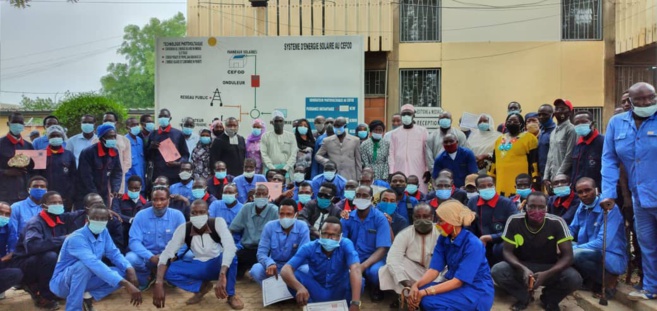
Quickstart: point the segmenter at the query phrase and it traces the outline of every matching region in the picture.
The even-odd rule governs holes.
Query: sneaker
[[[85,298],[87,299],[83,299],[83,311],[95,311],[94,307],[93,306],[93,298]]]
[[[239,296],[236,294],[232,296],[229,296],[228,299],[228,304],[230,305],[232,309],[236,310],[240,310],[244,308],[244,304],[241,300]]]
[[[39,308],[51,311],[60,309],[60,306],[58,302],[54,300],[49,300],[43,297],[39,296],[35,302],[35,306]]]
[[[641,290],[639,291],[633,291],[629,293],[627,298],[632,301],[647,300],[657,299],[657,294],[653,293],[650,293],[645,290]]]
[[[515,311],[521,311],[527,309],[528,305],[529,304],[521,301],[518,301],[512,305],[510,309],[510,310]]]

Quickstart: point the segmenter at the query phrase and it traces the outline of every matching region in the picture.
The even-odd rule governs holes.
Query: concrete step
[[[617,287],[617,292],[613,298],[613,299],[608,300],[608,306],[603,306],[599,304],[599,298],[594,298],[591,291],[577,291],[572,295],[577,301],[578,306],[587,311],[657,311],[657,300],[652,300],[632,301],[627,298],[627,295],[635,289],[628,285],[619,283]]]
[[[617,287],[617,292],[614,298],[616,300],[631,308],[632,310],[639,311],[657,311],[657,300],[652,300],[632,301],[627,298],[627,296],[630,292],[635,290],[633,287],[628,285],[619,283]]]

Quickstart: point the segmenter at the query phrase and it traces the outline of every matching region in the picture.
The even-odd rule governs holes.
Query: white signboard
[[[416,124],[426,128],[431,132],[437,130],[439,127],[438,120],[438,115],[442,113],[443,109],[439,107],[415,107],[415,116],[414,120]]]
[[[312,119],[317,115],[336,117],[343,116],[349,119],[348,127],[353,133],[359,121],[364,120],[364,57],[363,40],[361,36],[320,36],[314,37],[213,37],[157,38],[155,94],[156,110],[167,108],[171,111],[173,127],[181,127],[183,117],[193,117],[196,121],[196,129],[205,128],[216,118],[225,119],[235,116],[240,122],[240,134],[244,136],[250,134],[252,120],[259,118],[268,124],[268,131],[273,130],[269,123],[273,110],[281,111],[286,117],[286,129],[290,130],[293,119],[306,118]]]

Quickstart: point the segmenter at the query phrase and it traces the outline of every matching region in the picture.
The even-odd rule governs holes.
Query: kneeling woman
[[[485,256],[485,247],[473,233],[462,228],[469,226],[475,218],[475,214],[459,202],[454,200],[450,200],[441,204],[437,209],[438,222],[437,227],[442,234],[436,243],[429,269],[419,281],[412,285],[409,297],[409,305],[413,310],[420,306],[425,310],[491,310],[494,297],[494,288],[489,266]],[[448,268],[444,282],[438,283],[433,282],[445,268]]]

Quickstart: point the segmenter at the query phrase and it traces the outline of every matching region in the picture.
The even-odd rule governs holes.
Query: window
[[[365,90],[364,94],[367,96],[385,96],[386,76],[386,70],[365,70]]]
[[[400,28],[401,42],[440,41],[440,0],[402,0],[400,4]]]
[[[440,69],[402,69],[400,72],[400,105],[411,104],[417,107],[440,107]]]
[[[602,40],[602,11],[601,0],[564,0],[562,3],[562,40]]]
[[[596,128],[601,132],[605,131],[606,124],[604,127],[602,122],[603,118],[603,108],[601,107],[576,107],[574,108],[573,119],[577,114],[577,112],[582,111],[589,111],[593,116],[593,120],[595,124],[595,128]]]

